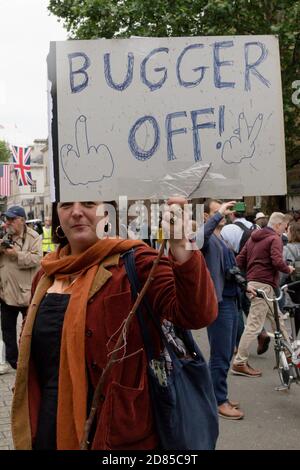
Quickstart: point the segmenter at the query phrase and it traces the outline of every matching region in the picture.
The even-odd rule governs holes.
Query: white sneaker
[[[6,374],[7,373],[11,371],[12,369],[9,363],[5,362],[5,363],[0,364],[0,375]]]

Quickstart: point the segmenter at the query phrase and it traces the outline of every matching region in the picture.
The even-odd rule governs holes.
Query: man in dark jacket
[[[260,230],[253,232],[250,238],[237,258],[237,263],[240,269],[247,272],[247,282],[256,289],[263,289],[269,298],[274,296],[274,289],[278,288],[279,276],[279,272],[290,274],[294,269],[286,264],[283,259],[283,247],[281,236],[285,232],[287,223],[284,214],[278,212],[274,212],[269,219],[268,226]],[[273,330],[275,331],[275,323],[273,315],[271,314],[272,306],[267,304],[264,299],[255,297],[252,301],[245,329],[240,341],[238,351],[232,367],[232,372],[236,375],[241,375],[251,377],[257,377],[262,375],[261,371],[253,369],[248,363],[249,352],[250,346],[262,329],[265,322],[266,316],[270,319]],[[289,339],[282,319],[280,321],[283,335]]]
[[[239,408],[239,403],[228,398],[227,377],[235,345],[237,328],[238,316],[237,299],[239,292],[238,284],[234,276],[231,277],[230,272],[235,265],[235,257],[233,252],[222,239],[220,232],[226,221],[224,217],[230,212],[230,208],[234,205],[234,201],[223,203],[220,201],[211,199],[204,202],[204,210],[205,223],[204,228],[204,242],[202,250],[215,287],[218,301],[218,318],[207,328],[210,347],[210,358],[209,365],[212,377],[215,395],[217,400],[219,417],[220,416],[226,419],[237,420],[243,418],[244,414]]]

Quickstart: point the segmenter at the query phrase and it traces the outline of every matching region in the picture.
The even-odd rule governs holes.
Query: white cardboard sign
[[[51,44],[48,60],[50,125],[54,188],[53,200],[69,201],[78,200],[114,200],[121,194],[131,199],[158,197],[164,198],[174,194],[221,197],[286,194],[286,180],[283,111],[278,39],[274,36],[224,36],[219,37],[163,38],[144,38],[55,42]],[[199,188],[199,181],[206,174]]]

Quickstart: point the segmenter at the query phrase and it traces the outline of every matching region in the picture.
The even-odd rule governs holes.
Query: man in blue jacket
[[[239,283],[242,279],[233,274],[236,268],[235,257],[233,252],[221,237],[220,231],[226,222],[224,217],[230,213],[230,208],[234,207],[235,201],[224,203],[220,201],[211,199],[205,202],[204,207],[204,215],[205,219],[204,232],[204,243],[202,249],[207,265],[214,283],[218,301],[218,315],[216,320],[207,328],[210,347],[210,359],[209,364],[218,406],[219,416],[227,419],[238,420],[244,417],[244,413],[239,408],[239,403],[228,399],[227,377],[235,345],[237,331]]]

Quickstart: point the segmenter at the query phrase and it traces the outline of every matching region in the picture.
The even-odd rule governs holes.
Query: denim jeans
[[[238,320],[238,311],[236,298],[226,297],[218,305],[218,315],[216,320],[207,328],[210,347],[210,356],[209,365],[211,373],[215,395],[218,405],[225,403],[228,399],[227,376],[234,350],[236,340]]]

